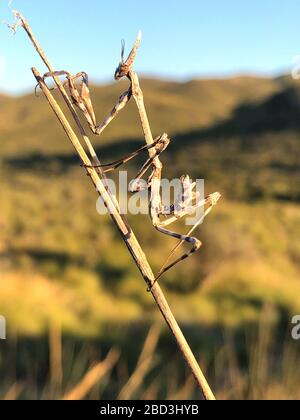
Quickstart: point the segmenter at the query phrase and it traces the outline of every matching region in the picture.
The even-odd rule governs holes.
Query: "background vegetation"
[[[155,135],[168,131],[174,141],[163,156],[166,177],[171,178],[187,172],[193,177],[206,179],[206,192],[220,191],[224,198],[197,234],[205,244],[202,251],[165,276],[161,281],[175,313],[199,355],[220,398],[299,398],[298,378],[299,344],[290,341],[291,316],[300,312],[300,211],[300,137],[300,87],[288,77],[271,78],[240,77],[226,80],[195,80],[185,83],[146,79],[142,81],[150,119]],[[0,311],[7,319],[9,340],[0,346],[1,395],[6,397],[37,398],[58,397],[80,380],[90,365],[105,356],[114,345],[122,351],[121,359],[86,397],[91,398],[116,398],[138,363],[137,359],[150,324],[156,319],[162,328],[155,307],[127,251],[107,217],[96,213],[96,196],[75,155],[43,98],[31,94],[24,97],[0,97],[1,168],[0,173]],[[174,344],[164,330],[150,338],[149,365],[143,374],[141,384],[129,396],[140,398],[189,398],[196,396],[193,383],[179,360]],[[134,104],[130,105],[102,136],[93,138],[103,161],[115,160],[143,143]],[[154,231],[147,216],[128,216],[154,268],[157,271],[175,242]],[[124,87],[122,83],[91,88],[98,118],[104,117]],[[141,157],[128,169],[133,176],[142,161]],[[63,360],[63,375],[53,360]]]

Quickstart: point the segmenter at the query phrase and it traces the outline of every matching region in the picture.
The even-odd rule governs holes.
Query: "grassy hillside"
[[[142,81],[148,111],[155,136],[165,131],[172,135],[183,133],[192,130],[213,125],[219,121],[230,117],[233,111],[238,105],[246,100],[251,102],[267,97],[279,89],[280,83],[274,80],[257,78],[242,77],[237,79],[221,80],[197,80],[186,83],[179,83],[147,79]],[[21,153],[26,154],[36,152],[48,154],[62,153],[69,153],[70,149],[54,119],[41,92],[38,98],[31,94],[24,97],[16,98],[2,97],[0,101],[1,120],[0,124],[1,146],[1,156],[14,156]],[[95,143],[99,146],[116,140],[137,138],[141,138],[141,131],[138,124],[137,113],[132,102],[120,116],[118,122],[111,125],[101,138],[94,137]],[[119,96],[129,84],[124,81],[107,86],[94,86],[90,88],[99,122],[108,114]],[[41,142],[40,132],[44,134]]]
[[[298,235],[300,224],[299,202],[300,196],[299,177],[300,173],[299,102],[298,88],[284,78],[272,79],[243,77],[229,80],[199,80],[183,84],[149,79],[143,81],[144,92],[155,135],[167,130],[172,136],[173,142],[163,157],[165,172],[169,178],[185,173],[206,179],[207,191],[221,190],[224,198],[198,234],[204,242],[204,249],[161,280],[169,292],[178,316],[183,320],[194,322],[236,324],[255,319],[266,301],[272,301],[281,313],[295,313],[300,307],[299,297],[300,285],[299,281],[300,243]],[[22,332],[33,333],[43,331],[52,317],[60,318],[66,330],[79,333],[84,328],[85,334],[95,333],[103,321],[112,321],[122,312],[123,321],[152,317],[153,305],[117,234],[111,226],[108,218],[99,216],[95,210],[96,195],[79,166],[78,161],[42,96],[29,96],[17,98],[2,97],[0,103],[2,117],[0,124],[2,166],[1,171],[1,198],[0,221],[1,279],[0,312],[6,313],[12,325]],[[132,103],[117,122],[112,124],[103,138],[94,138],[100,155],[105,160],[115,159],[131,150],[142,140],[135,109]],[[175,241],[155,232],[146,216],[129,218],[157,271]],[[98,115],[103,117],[122,89],[119,84],[91,88]],[[128,166],[132,175],[142,161],[140,157],[135,166]],[[17,314],[10,302],[12,298],[19,309]],[[24,288],[24,294],[15,292]]]
[[[298,84],[286,76],[275,79],[241,77],[227,80],[197,80],[181,83],[144,79],[142,83],[154,136],[166,131],[172,136],[172,143],[163,155],[164,175],[171,179],[185,173],[206,180],[206,192],[221,191],[223,199],[196,234],[204,243],[201,251],[165,275],[160,282],[196,353],[202,356],[201,361],[219,398],[298,398],[299,352],[290,338],[290,316],[300,312],[300,183],[300,92]],[[78,160],[42,95],[14,98],[0,95],[0,314],[6,315],[10,338],[0,349],[0,398],[58,398],[80,381],[88,369],[114,345],[122,350],[122,356],[116,368],[87,395],[92,399],[115,398],[134,371],[149,323],[160,317],[149,294],[109,218],[96,213],[96,195]],[[187,375],[168,335],[164,331],[155,350],[160,332],[152,333],[153,352],[149,369],[140,387],[132,394],[137,398],[198,398],[193,381]],[[132,102],[101,138],[93,137],[101,160],[108,162],[136,149],[143,141],[135,107]],[[148,216],[128,217],[156,273],[176,242],[154,231]],[[91,88],[98,118],[104,117],[124,87],[124,82]],[[143,162],[143,155],[127,167],[132,177]],[[63,359],[63,382],[54,362]],[[188,228],[179,222],[176,231],[185,232]]]

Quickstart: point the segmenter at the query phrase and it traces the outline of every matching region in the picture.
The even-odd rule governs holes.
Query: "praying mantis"
[[[172,251],[156,277],[154,284],[165,273],[180,262],[186,259],[200,249],[202,242],[192,235],[195,230],[204,220],[218,202],[221,197],[220,193],[216,192],[199,201],[199,195],[195,191],[196,183],[193,183],[188,175],[181,176],[181,192],[175,200],[174,204],[167,206],[163,204],[161,196],[161,186],[163,165],[160,159],[161,154],[166,150],[171,141],[166,133],[154,139],[151,130],[137,73],[133,69],[134,63],[141,40],[141,31],[138,36],[131,51],[125,61],[125,42],[122,43],[121,60],[115,72],[115,81],[126,77],[130,83],[129,88],[121,95],[109,115],[98,125],[90,94],[88,76],[86,72],[80,72],[74,76],[66,70],[45,73],[42,79],[64,76],[66,79],[63,85],[68,87],[72,101],[81,111],[93,133],[99,136],[115,118],[126,106],[133,97],[135,100],[143,129],[146,145],[134,152],[114,162],[104,165],[93,165],[85,168],[101,168],[104,173],[115,170],[143,152],[148,151],[149,157],[129,186],[129,190],[133,193],[147,189],[150,193],[149,211],[153,226],[161,233],[175,238],[180,241]],[[169,229],[171,224],[194,212],[201,207],[205,208],[203,214],[187,234],[181,234]],[[192,248],[170,263],[173,255],[184,243],[190,244]],[[148,181],[144,183],[143,176],[149,171],[151,171]],[[80,85],[76,84],[77,80],[80,80]]]

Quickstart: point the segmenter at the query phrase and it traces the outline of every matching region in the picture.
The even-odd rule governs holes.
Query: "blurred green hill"
[[[180,83],[149,79],[144,79],[142,83],[147,107],[154,133],[160,133],[166,131],[171,135],[184,133],[213,125],[231,116],[232,112],[240,104],[246,101],[254,102],[267,97],[280,89],[281,82],[276,80],[246,77],[224,80],[197,80],[184,83]],[[39,91],[37,99],[33,94],[15,98],[1,96],[0,100],[1,120],[0,124],[1,142],[1,156],[14,156],[21,153],[38,153],[53,154],[65,152],[70,153],[69,144],[62,140],[61,130],[55,122],[42,95]],[[100,139],[95,136],[95,143],[99,146],[126,138],[138,139],[142,136],[135,107],[131,102],[125,113],[121,113],[117,122],[110,126]],[[128,86],[128,82],[123,81],[107,86],[91,86],[92,97],[99,123],[110,111],[119,96]],[[44,134],[43,141],[39,138],[42,131]],[[20,136],[22,140],[22,149],[20,149]]]
[[[193,178],[205,178],[207,192],[220,191],[224,199],[197,233],[204,244],[203,250],[161,279],[180,320],[208,325],[237,325],[256,320],[263,305],[271,302],[277,309],[278,317],[293,314],[300,310],[300,240],[298,234],[300,230],[300,87],[286,76],[274,79],[251,77],[240,77],[226,80],[196,80],[184,83],[147,79],[141,81],[154,136],[167,131],[173,140],[162,158],[166,177],[172,178],[188,172]],[[108,217],[98,215],[95,208],[97,197],[80,167],[78,160],[41,93],[37,99],[33,94],[22,97],[0,97],[1,186],[0,195],[0,262],[1,274],[0,313],[6,314],[10,324],[21,333],[34,334],[45,330],[53,318],[68,332],[91,335],[98,334],[103,323],[121,320],[126,323],[155,316],[153,304],[117,233],[111,225]],[[135,105],[131,103],[101,137],[92,137],[102,161],[114,160],[144,144]],[[155,270],[159,269],[174,244],[173,240],[162,236],[154,230],[147,216],[128,216]],[[126,84],[120,83],[107,86],[92,86],[91,91],[99,122],[109,111]],[[129,169],[132,176],[143,160],[141,156]],[[186,226],[178,224],[177,230],[187,231]]]

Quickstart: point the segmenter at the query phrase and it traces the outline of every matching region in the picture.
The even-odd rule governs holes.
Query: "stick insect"
[[[154,227],[163,234],[176,238],[180,241],[172,251],[167,260],[159,272],[153,284],[166,272],[180,262],[186,259],[200,249],[202,242],[191,234],[204,220],[218,202],[221,196],[219,193],[212,194],[199,202],[199,196],[194,190],[197,183],[192,183],[188,175],[181,176],[181,191],[172,206],[166,206],[162,203],[161,192],[162,171],[163,167],[160,156],[170,144],[170,140],[167,134],[163,134],[154,140],[152,134],[144,103],[142,90],[141,90],[137,73],[133,71],[133,66],[141,40],[141,31],[138,36],[133,47],[126,60],[124,59],[125,45],[122,41],[121,60],[115,72],[115,80],[126,78],[130,81],[130,86],[120,97],[110,113],[101,124],[97,125],[95,113],[91,99],[87,72],[80,72],[74,76],[66,70],[45,73],[44,79],[57,76],[65,76],[67,80],[63,83],[68,87],[73,102],[82,112],[92,132],[96,135],[101,135],[105,129],[126,106],[133,96],[137,106],[146,142],[146,145],[127,156],[105,165],[94,165],[93,168],[101,167],[104,173],[115,170],[137,156],[144,151],[148,151],[149,157],[136,176],[130,184],[129,189],[132,193],[146,189],[150,191],[149,213]],[[204,207],[203,215],[186,235],[169,230],[169,226],[180,219],[195,212],[200,207]],[[170,262],[173,255],[184,243],[191,244],[191,249],[172,262]],[[144,182],[143,177],[149,171],[151,171],[148,181]],[[80,80],[80,86],[75,82]]]

